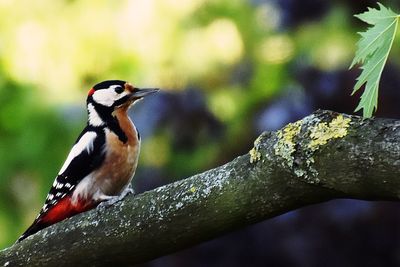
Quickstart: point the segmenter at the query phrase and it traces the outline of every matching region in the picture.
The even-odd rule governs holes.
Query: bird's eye
[[[124,90],[125,89],[120,86],[119,86],[115,88],[115,92],[119,94],[121,94]]]

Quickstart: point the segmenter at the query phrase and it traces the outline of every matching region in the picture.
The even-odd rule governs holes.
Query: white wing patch
[[[127,95],[126,91],[120,94],[116,93],[114,89],[117,87],[119,87],[119,85],[113,85],[109,87],[110,88],[96,90],[93,95],[93,100],[102,105],[107,106],[109,107],[113,105],[114,102],[123,97]]]
[[[83,152],[86,149],[88,153],[93,150],[94,141],[97,135],[96,133],[92,131],[87,131],[72,148],[67,158],[60,171],[59,170],[59,175],[63,173],[68,167],[73,159]]]
[[[88,107],[88,116],[89,124],[93,126],[99,126],[104,125],[104,121],[102,120],[92,104],[90,103],[89,102],[87,109]]]

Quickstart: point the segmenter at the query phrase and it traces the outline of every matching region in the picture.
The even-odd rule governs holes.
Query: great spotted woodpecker
[[[127,114],[128,109],[138,100],[150,94],[155,93],[159,89],[139,89],[124,81],[118,80],[110,80],[99,83],[89,90],[87,100],[88,121],[86,126],[76,141],[54,181],[41,210],[31,226],[22,234],[18,242],[46,227],[77,214],[91,209],[101,204],[109,205],[124,198],[128,193],[132,192],[131,181],[136,169],[140,147],[140,135]]]

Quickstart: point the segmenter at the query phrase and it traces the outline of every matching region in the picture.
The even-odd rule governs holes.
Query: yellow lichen
[[[249,151],[250,157],[250,163],[254,163],[260,160],[261,158],[261,153],[254,147]]]
[[[196,188],[197,187],[193,186],[188,190],[192,193],[195,193],[196,192]]]
[[[345,118],[341,115],[339,115],[329,123],[323,122],[319,123],[315,126],[311,128],[310,136],[311,140],[307,147],[312,151],[315,151],[319,149],[319,147],[325,144],[332,139],[341,138],[347,135],[347,129],[349,126],[351,119]]]
[[[274,147],[275,153],[277,155],[285,159],[286,159],[287,165],[290,167],[294,166],[293,165],[293,159],[292,155],[295,151],[295,147],[296,145],[294,141],[294,138],[300,133],[302,124],[301,120],[294,123],[289,124],[281,130],[277,132],[278,140]]]
[[[254,163],[260,160],[262,155],[260,155],[262,154],[258,151],[261,139],[261,136],[259,136],[254,142],[254,147],[249,151],[250,157],[250,163]]]

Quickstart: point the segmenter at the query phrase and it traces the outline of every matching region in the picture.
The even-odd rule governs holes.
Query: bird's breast
[[[140,150],[140,143],[136,129],[130,120],[126,115],[126,118],[118,118],[119,123],[121,128],[127,136],[127,142],[122,142],[115,133],[105,128],[106,145],[105,143],[105,158],[101,167],[93,174],[96,181],[97,185],[104,194],[109,195],[118,195],[131,181],[136,169]]]

